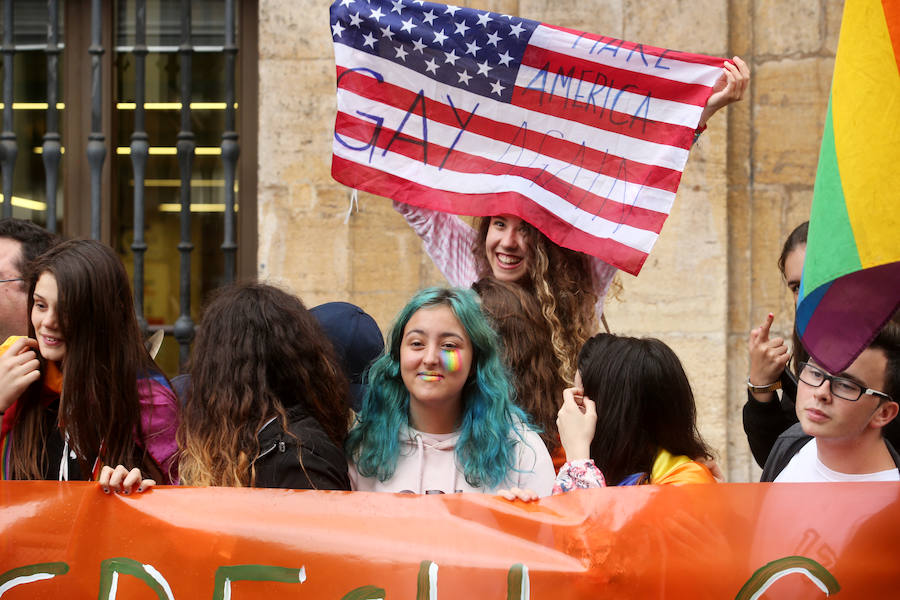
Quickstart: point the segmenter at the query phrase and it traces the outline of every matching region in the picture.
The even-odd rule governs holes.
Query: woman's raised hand
[[[702,112],[699,123],[700,127],[704,126],[708,120],[715,112],[731,103],[741,100],[749,85],[750,77],[750,68],[740,57],[735,56],[731,61],[725,61],[721,75],[713,87],[713,92]]]
[[[0,358],[0,412],[6,411],[21,395],[29,386],[40,378],[40,364],[36,353],[37,341],[31,338],[23,337],[13,342],[5,353]]]
[[[145,492],[154,486],[156,482],[151,479],[143,479],[139,468],[128,469],[122,465],[119,465],[114,468],[107,466],[103,466],[98,480],[105,494],[111,491],[118,493],[129,494],[133,491],[141,493]]]
[[[584,395],[583,389],[574,387],[563,390],[563,403],[558,413],[557,425],[562,445],[566,453],[567,461],[590,459],[590,446],[596,429],[597,417],[595,403],[589,398]]]

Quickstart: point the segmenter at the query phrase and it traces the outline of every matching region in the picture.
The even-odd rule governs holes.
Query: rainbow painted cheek
[[[448,373],[453,373],[459,371],[461,368],[461,357],[459,349],[453,349],[449,350],[441,350],[441,361],[444,368]]]

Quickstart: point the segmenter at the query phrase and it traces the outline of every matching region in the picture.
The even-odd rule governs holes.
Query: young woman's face
[[[527,274],[531,257],[531,249],[528,231],[528,225],[521,219],[512,215],[499,215],[491,218],[485,241],[486,257],[494,277],[499,280],[513,282],[517,281]]]
[[[65,341],[62,337],[61,327],[58,312],[58,288],[56,280],[52,273],[44,272],[38,278],[33,295],[34,303],[31,314],[31,318],[41,355],[48,361],[63,362],[66,352]]]
[[[444,304],[420,309],[414,313],[404,328],[400,349],[400,367],[402,380],[410,394],[410,423],[414,428],[431,433],[450,433],[457,428],[462,411],[462,391],[470,372],[473,354],[471,342],[464,328],[450,308]]]
[[[794,305],[798,300],[799,290],[806,251],[806,244],[801,244],[788,253],[784,262],[784,277],[787,286],[792,293],[794,298]]]

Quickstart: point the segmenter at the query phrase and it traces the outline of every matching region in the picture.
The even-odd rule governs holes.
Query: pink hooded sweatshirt
[[[515,467],[504,482],[494,488],[473,487],[465,479],[464,473],[457,464],[455,449],[459,436],[458,432],[447,434],[429,434],[410,428],[400,431],[400,454],[395,472],[391,478],[383,483],[374,477],[361,477],[353,464],[348,464],[352,490],[366,491],[424,494],[471,492],[492,493],[499,489],[518,487],[533,490],[541,496],[550,496],[556,478],[551,458],[543,442],[536,433],[526,428],[522,435],[524,442],[517,437],[511,440],[515,447]]]

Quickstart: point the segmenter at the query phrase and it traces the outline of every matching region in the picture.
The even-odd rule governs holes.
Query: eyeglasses
[[[0,283],[13,282],[20,281],[24,281],[25,279],[20,277],[20,278],[0,279]]]
[[[830,375],[817,367],[805,362],[800,362],[800,368],[799,380],[813,387],[820,387],[825,381],[829,381],[832,394],[840,398],[850,401],[857,401],[863,394],[867,394],[877,396],[892,401],[891,397],[883,392],[867,388],[864,388],[857,383],[849,379]]]

